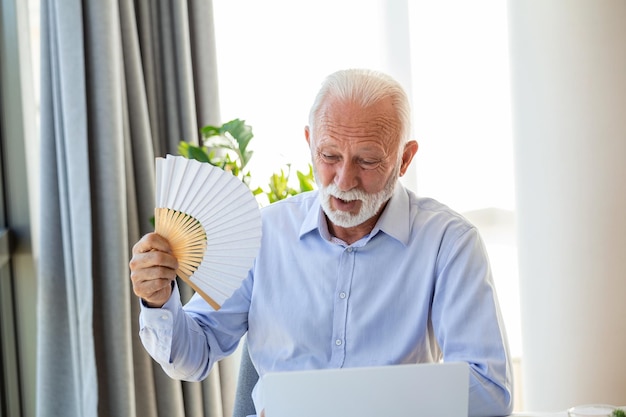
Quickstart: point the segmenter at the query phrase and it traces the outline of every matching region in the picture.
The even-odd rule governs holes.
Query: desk
[[[510,417],[568,417],[567,415],[567,411],[565,410],[566,411],[556,412],[545,413],[539,412],[526,412],[514,413],[509,416]]]
[[[568,417],[567,409],[563,411],[553,412],[522,412],[514,413],[507,417]],[[626,410],[626,406],[619,406],[617,407],[623,410]]]

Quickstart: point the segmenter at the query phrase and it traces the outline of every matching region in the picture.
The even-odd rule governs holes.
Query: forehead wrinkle
[[[387,99],[365,106],[354,101],[331,98],[318,109],[316,119],[312,126],[313,142],[319,145],[339,147],[348,145],[351,149],[355,145],[360,151],[369,151],[382,152],[387,157],[398,152],[397,148],[400,142],[400,122],[394,111],[393,103]]]
[[[318,132],[322,133],[326,136],[336,137],[341,139],[362,138],[374,138],[377,140],[384,139],[380,142],[384,145],[397,129],[397,124],[391,118],[383,116],[379,116],[366,120],[356,120],[352,119],[344,120],[339,120],[336,118],[325,115],[320,118],[318,126]]]

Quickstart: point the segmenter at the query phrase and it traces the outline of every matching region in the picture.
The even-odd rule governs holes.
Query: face
[[[398,177],[404,173],[417,148],[417,144],[411,141],[400,153],[398,132],[400,127],[394,115],[391,103],[385,101],[365,109],[353,103],[338,103],[330,101],[321,108],[314,133],[307,128],[305,132],[311,151],[316,180],[319,188],[322,206],[331,223],[342,228],[352,228],[377,219],[384,205],[392,195]]]

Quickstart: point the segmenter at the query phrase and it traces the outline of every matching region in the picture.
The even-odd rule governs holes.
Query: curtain
[[[144,351],[138,337],[138,301],[132,292],[128,266],[132,245],[145,233],[154,229],[150,222],[154,207],[154,157],[176,152],[180,139],[197,143],[200,126],[220,123],[219,115],[212,4],[210,0],[41,0],[41,229],[38,276],[37,417],[180,416],[231,416],[237,365],[234,358],[221,361],[205,382],[193,383],[171,380]]]

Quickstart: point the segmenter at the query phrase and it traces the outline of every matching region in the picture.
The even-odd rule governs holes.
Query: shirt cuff
[[[147,306],[140,299],[139,334],[140,338],[147,352],[158,362],[162,364],[171,364],[171,350],[174,327],[177,317],[182,308],[178,287],[174,285],[171,296],[165,304],[160,308],[151,308]]]

